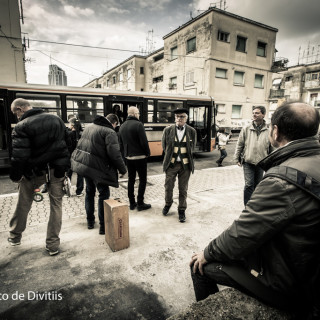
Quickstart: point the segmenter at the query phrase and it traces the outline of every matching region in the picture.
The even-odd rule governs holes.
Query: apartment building
[[[26,83],[26,74],[24,62],[25,60],[24,47],[21,40],[20,13],[18,1],[0,1],[0,19],[1,23],[0,30],[1,28],[0,47],[0,65],[1,81],[8,82],[15,82]]]
[[[251,120],[253,106],[265,106],[268,110],[269,104],[269,94],[272,84],[272,72],[278,68],[275,64],[275,46],[277,29],[255,21],[215,8],[210,8],[163,37],[164,47],[146,56],[134,56],[107,72],[101,77],[85,85],[92,87],[99,85],[103,88],[129,89],[168,93],[166,92],[199,95],[208,95],[213,97],[217,106],[217,125],[229,128],[240,128]],[[124,80],[120,81],[120,73],[124,71],[129,61],[134,69],[137,78],[133,79],[135,85],[130,87]],[[115,83],[106,82],[101,79],[110,79],[111,76],[115,76]],[[140,71],[144,65],[144,77],[139,77]]]
[[[67,86],[67,77],[65,71],[56,65],[49,65],[49,69],[48,80],[49,85],[60,86]]]
[[[273,74],[273,79],[272,86],[269,97],[270,104],[269,108],[271,115],[277,106],[286,101],[295,101],[299,100],[312,105],[320,111],[320,62],[317,62],[308,64],[298,65],[290,67],[285,71]]]

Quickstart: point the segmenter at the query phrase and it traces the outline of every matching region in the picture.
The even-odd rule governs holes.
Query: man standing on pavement
[[[60,244],[59,234],[61,229],[62,219],[62,205],[64,178],[66,172],[70,166],[70,158],[67,145],[67,129],[64,123],[58,116],[46,113],[41,109],[33,109],[27,100],[19,98],[13,101],[11,105],[11,111],[19,120],[12,133],[12,166],[10,176],[12,181],[19,183],[19,191],[17,207],[10,222],[10,236],[8,240],[12,246],[20,245],[23,231],[26,229],[27,217],[32,205],[35,189],[38,189],[42,184],[47,183],[50,202],[50,215],[48,223],[46,241],[46,249],[50,255],[55,255],[59,253],[58,249]]]
[[[320,214],[320,145],[316,135],[319,127],[319,113],[315,108],[303,103],[285,103],[275,111],[271,120],[270,142],[277,149],[258,164],[266,171],[266,175],[256,189],[239,218],[219,236],[209,243],[203,252],[193,254],[190,263],[197,301],[205,299],[209,295],[218,292],[217,284],[230,286],[249,294],[275,307],[295,311],[298,319],[319,319],[320,313]]]
[[[245,183],[244,192],[244,204],[245,206],[250,199],[252,194],[256,187],[262,179],[264,171],[257,165],[259,161],[266,157],[271,151],[271,146],[268,138],[269,132],[267,125],[264,119],[267,110],[263,106],[253,107],[253,119],[252,123],[243,128],[240,133],[237,143],[234,156],[235,161],[237,161],[238,166],[243,166]]]
[[[183,108],[174,110],[175,116],[175,124],[169,126],[164,129],[162,139],[162,147],[164,152],[163,169],[166,174],[165,183],[165,205],[163,209],[163,215],[167,215],[173,202],[173,192],[176,178],[178,175],[179,198],[178,213],[180,222],[185,222],[186,218],[185,213],[187,206],[187,196],[188,184],[190,176],[194,171],[193,151],[196,143],[196,132],[194,128],[186,124],[188,117],[188,110]]]
[[[85,177],[86,185],[85,207],[87,216],[87,223],[88,229],[93,229],[95,222],[95,194],[97,189],[99,193],[98,206],[98,216],[100,225],[99,234],[105,234],[104,213],[104,200],[110,199],[110,191],[109,186],[119,188],[118,177],[118,170],[122,176],[126,173],[126,168],[121,155],[118,139],[115,128],[119,122],[118,118],[115,114],[110,114],[106,117],[100,116],[96,116],[92,125],[86,127],[83,132],[75,150],[72,155],[71,160],[72,170],[78,174]]]
[[[150,155],[150,151],[148,142],[143,124],[139,120],[140,113],[138,108],[133,106],[128,108],[128,116],[125,122],[121,126],[119,131],[120,135],[120,143],[123,149],[124,155],[127,161],[128,175],[128,196],[130,204],[130,210],[134,210],[137,206],[138,211],[150,209],[152,205],[144,203],[144,198],[147,182],[147,159]],[[136,179],[136,173],[138,173],[139,179],[139,185],[137,199],[137,203],[136,201],[134,191],[134,187]]]

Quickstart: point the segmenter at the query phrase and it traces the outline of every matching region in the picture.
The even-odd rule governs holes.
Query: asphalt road
[[[212,152],[196,153],[195,156],[195,170],[197,170],[215,167],[217,166],[216,161],[220,156],[220,153],[217,149]],[[18,185],[12,182],[9,178],[9,169],[0,169],[0,194],[7,194],[14,193],[18,192]],[[148,175],[157,175],[163,173],[162,166],[162,159],[159,157],[149,158],[148,165]],[[228,156],[223,160],[223,165],[226,166],[234,165],[233,156],[236,144],[236,140],[231,140],[227,145],[226,149]],[[75,179],[76,175],[73,175],[72,180],[72,184],[75,184]]]

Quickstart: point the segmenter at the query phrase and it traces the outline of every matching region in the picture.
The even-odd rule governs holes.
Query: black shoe
[[[137,207],[138,211],[146,210],[151,208],[151,204],[141,203],[143,204],[138,204]]]
[[[94,227],[95,222],[93,221],[94,222],[89,222],[87,223],[88,229],[93,229]]]
[[[165,217],[168,213],[171,207],[171,205],[169,206],[165,205],[162,211],[162,212]]]
[[[184,222],[186,221],[185,210],[180,210],[178,211],[179,215],[179,221],[183,223]]]
[[[218,167],[223,167],[222,163],[220,163],[219,162]]]
[[[136,201],[135,203],[130,203],[130,210],[134,210],[137,206],[137,205]]]
[[[100,235],[104,235],[105,233],[105,229],[104,225],[100,225],[99,233]]]
[[[48,191],[48,189],[46,185],[39,191],[42,193],[47,193]]]

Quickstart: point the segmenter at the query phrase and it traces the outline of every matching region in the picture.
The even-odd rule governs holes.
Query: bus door
[[[189,125],[195,129],[197,133],[197,140],[195,148],[195,151],[211,151],[211,115],[211,111],[210,107],[205,105],[197,106],[189,103],[188,100],[189,114]]]
[[[138,108],[140,112],[140,119],[143,123],[143,98],[141,97],[127,96],[119,96],[111,95],[113,96],[109,96],[107,108],[107,114],[111,113],[115,113],[119,118],[121,124],[126,120],[127,116],[128,107],[133,106]]]
[[[7,104],[9,103],[4,92],[0,92],[0,168],[10,167],[11,142],[11,123],[14,125],[16,122],[16,117],[11,113],[10,106]]]

